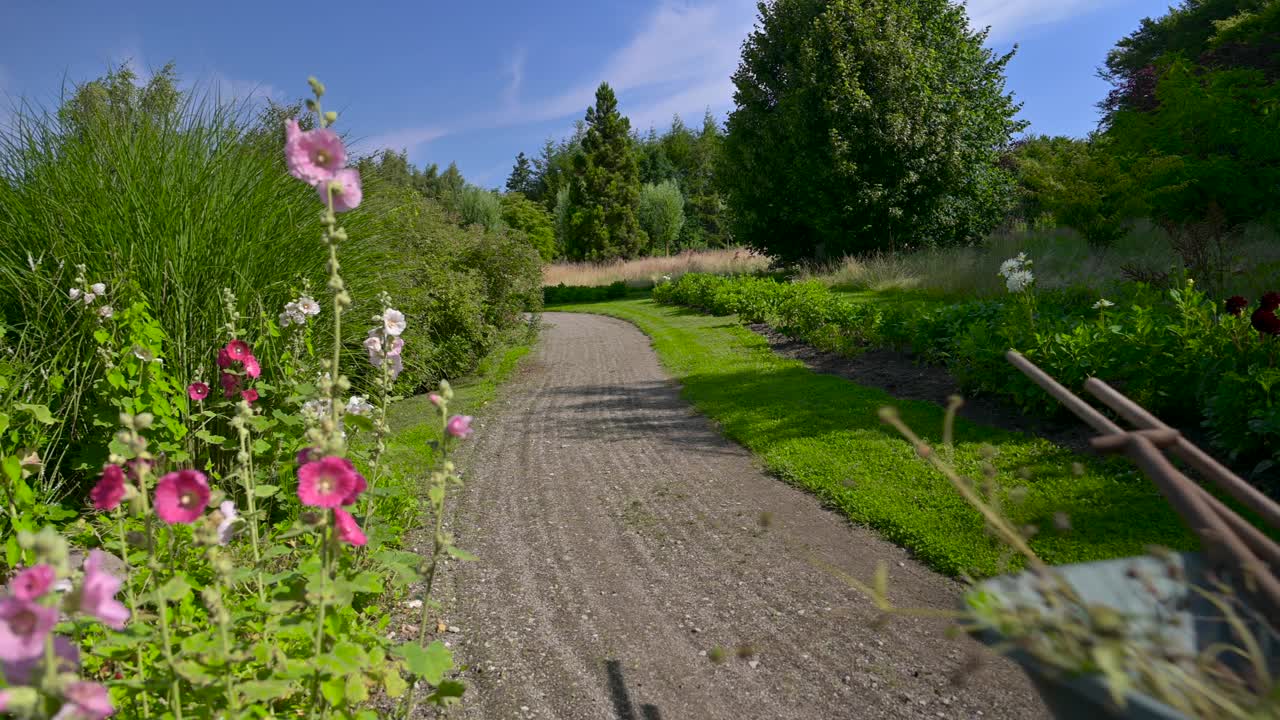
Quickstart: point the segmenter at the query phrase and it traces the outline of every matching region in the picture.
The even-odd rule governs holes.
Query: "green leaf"
[[[261,439],[258,439],[254,441],[252,448],[253,453],[257,455],[262,455],[271,449],[271,444],[266,441]]]
[[[344,703],[345,699],[345,678],[339,676],[337,677],[332,677],[325,681],[320,686],[321,692],[330,705],[337,707],[341,707]]]
[[[384,589],[381,577],[375,573],[370,571],[363,571],[350,579],[350,586],[352,591],[356,592],[374,594],[380,594]]]
[[[219,445],[225,442],[226,438],[223,436],[213,434],[206,430],[203,429],[196,432],[196,437],[210,444]]]
[[[24,410],[32,414],[38,422],[47,425],[54,424],[55,420],[48,407],[44,405],[21,403],[16,403],[12,406],[18,410]]]
[[[161,598],[168,602],[179,602],[191,592],[191,586],[182,575],[176,575],[159,588],[158,592]]]
[[[21,463],[19,458],[15,456],[9,456],[4,459],[0,466],[4,474],[10,482],[18,482],[21,476]]]
[[[427,697],[428,702],[439,707],[445,707],[460,702],[465,690],[465,685],[459,681],[453,680],[445,680],[440,683],[432,694]]]
[[[444,550],[451,556],[457,559],[467,561],[474,561],[478,559],[476,556],[462,549],[452,545],[447,545]]]
[[[445,673],[453,668],[453,661],[451,651],[443,645],[438,639],[425,648],[415,642],[405,643],[394,649],[395,654],[404,659],[409,672],[415,676],[424,679],[433,686],[439,685]]]
[[[9,425],[9,419],[8,414],[0,413],[0,435],[2,435]]]
[[[268,498],[278,493],[279,487],[272,485],[262,484],[264,485],[257,485],[254,490],[255,497],[260,498]]]
[[[217,676],[209,672],[199,663],[193,660],[177,660],[174,664],[174,670],[181,676],[193,684],[198,686],[203,685],[209,685],[218,680]]]
[[[245,700],[251,703],[288,699],[299,690],[295,683],[287,680],[271,679],[273,680],[258,680],[242,682],[237,685]]]
[[[392,698],[398,698],[407,690],[408,685],[400,673],[398,667],[389,670],[384,674],[382,679],[383,687],[387,695]]]
[[[354,673],[347,676],[345,682],[344,694],[348,702],[352,704],[358,704],[363,702],[368,699],[368,692],[366,680],[362,673]]]

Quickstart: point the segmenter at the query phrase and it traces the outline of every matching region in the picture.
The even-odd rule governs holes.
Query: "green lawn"
[[[827,504],[915,553],[924,562],[942,573],[988,576],[1001,572],[1001,549],[985,533],[982,521],[946,480],[916,456],[907,442],[877,418],[879,408],[895,404],[910,427],[933,443],[940,438],[944,411],[934,404],[898,400],[878,389],[866,388],[840,378],[813,373],[801,363],[775,355],[762,338],[739,326],[735,318],[716,318],[638,298],[585,305],[566,305],[552,309],[603,314],[631,321],[651,337],[664,366],[682,383],[684,396],[703,413],[717,422],[725,435],[750,449],[778,476],[819,496]],[[1031,544],[1045,560],[1057,564],[1141,554],[1149,543],[1190,550],[1196,543],[1151,483],[1125,462],[1084,462],[1084,474],[1076,477],[1070,467],[1082,458],[1040,439],[957,421],[955,462],[965,474],[978,475],[981,445],[989,444],[998,449],[995,464],[1009,515],[1021,524],[1034,524],[1043,529]],[[1071,524],[1067,532],[1054,531],[1054,513],[1065,513]],[[1015,504],[1008,491],[1025,486],[1025,496]]]

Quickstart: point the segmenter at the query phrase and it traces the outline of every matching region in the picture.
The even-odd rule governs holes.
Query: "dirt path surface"
[[[480,556],[478,562],[449,564],[442,580],[447,640],[468,669],[466,699],[454,718],[696,719],[967,718],[1034,720],[1047,716],[1023,676],[1008,662],[993,660],[958,687],[950,683],[977,645],[945,639],[940,622],[900,618],[882,631],[869,627],[876,615],[869,602],[823,565],[869,580],[879,559],[890,562],[890,595],[901,606],[954,607],[959,585],[920,566],[899,548],[821,508],[813,497],[763,473],[748,452],[723,438],[682,399],[642,333],[623,321],[589,315],[546,313],[542,343],[484,418],[462,462],[467,483],[450,524],[461,546]]]

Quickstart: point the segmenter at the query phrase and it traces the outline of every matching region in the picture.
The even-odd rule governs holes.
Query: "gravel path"
[[[1004,660],[990,662],[957,687],[950,680],[971,659],[976,643],[946,640],[940,622],[901,617],[881,631],[869,626],[876,617],[872,604],[823,565],[869,580],[879,559],[890,562],[890,595],[899,606],[954,608],[959,585],[916,564],[903,550],[821,508],[813,497],[763,473],[748,452],[723,438],[682,399],[641,332],[623,321],[590,315],[547,313],[542,342],[488,413],[461,462],[467,482],[450,523],[462,546],[480,557],[476,563],[451,563],[442,578],[447,640],[468,669],[466,700],[452,718],[706,719],[965,718],[1036,720],[1046,714],[1021,674]]]

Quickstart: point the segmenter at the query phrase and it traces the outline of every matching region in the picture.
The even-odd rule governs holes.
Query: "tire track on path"
[[[490,410],[462,458],[466,482],[450,524],[461,546],[481,558],[475,563],[449,563],[441,579],[447,624],[458,629],[444,635],[468,670],[466,699],[454,718],[656,719],[966,718],[1036,720],[1047,715],[1023,676],[1006,660],[992,662],[959,688],[949,682],[975,644],[946,640],[941,622],[904,618],[876,631],[872,603],[812,561],[816,559],[860,579],[870,578],[879,559],[890,562],[890,594],[899,606],[953,607],[961,586],[917,564],[902,549],[822,508],[814,497],[763,473],[747,451],[723,438],[681,398],[641,331],[622,321],[593,315],[546,313],[540,345]],[[716,646],[726,650],[719,664],[706,655]],[[763,511],[771,513],[767,528],[757,522]]]

